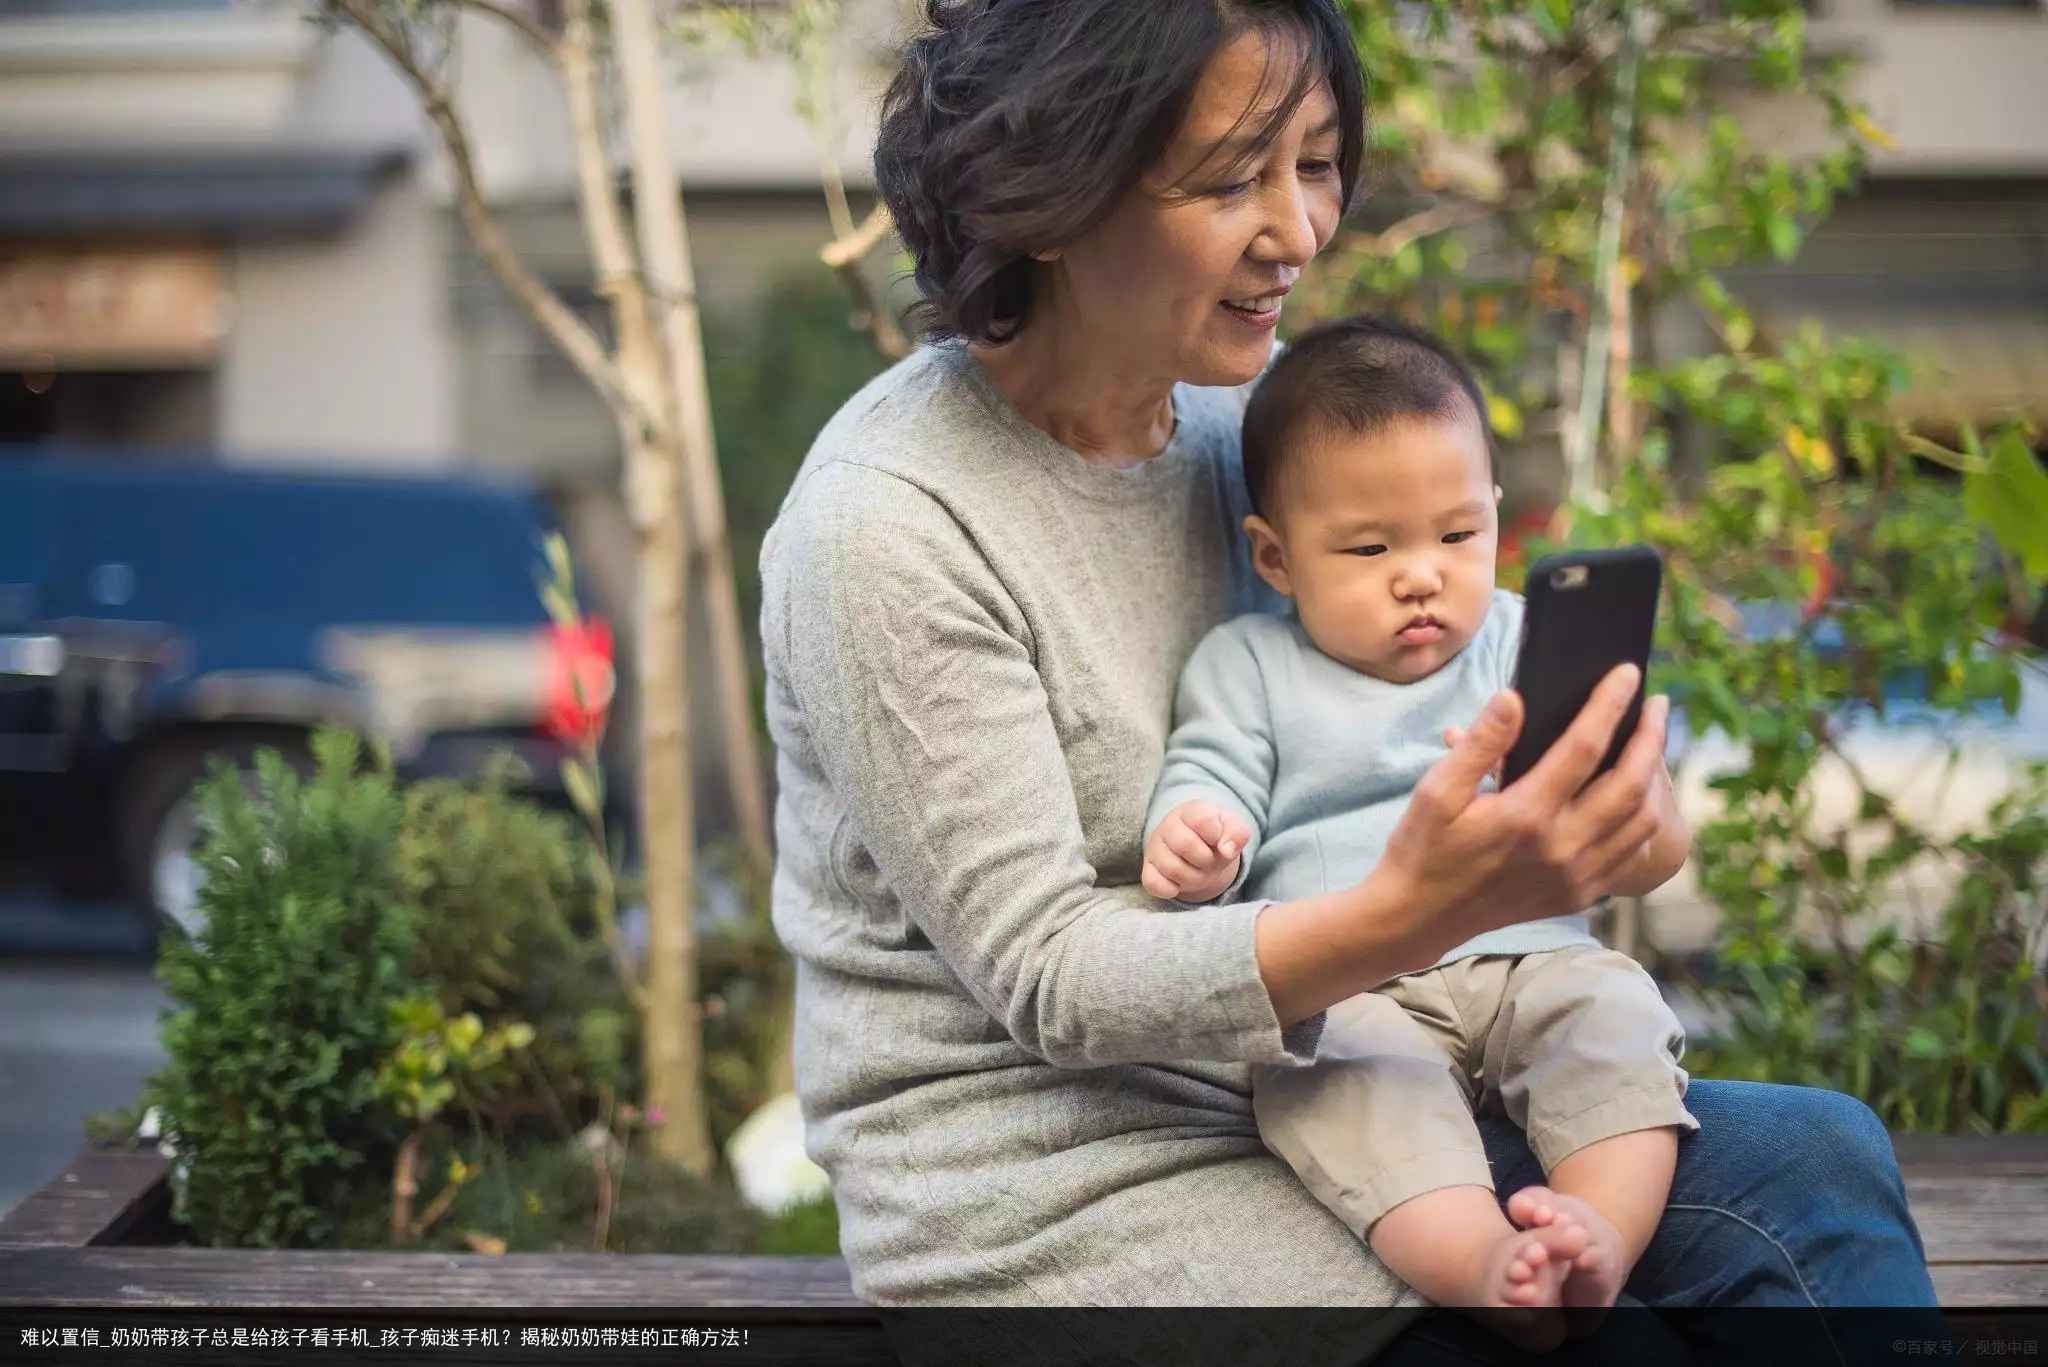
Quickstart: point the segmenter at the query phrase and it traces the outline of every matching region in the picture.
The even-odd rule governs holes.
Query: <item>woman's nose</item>
[[[1291,177],[1272,186],[1271,195],[1271,218],[1257,245],[1262,249],[1253,253],[1261,259],[1278,262],[1297,268],[1304,267],[1315,255],[1320,245],[1308,198],[1299,179]]]

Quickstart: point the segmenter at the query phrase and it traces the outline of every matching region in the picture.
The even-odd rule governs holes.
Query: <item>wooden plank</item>
[[[685,1305],[774,1315],[787,1308],[810,1307],[868,1322],[842,1260],[651,1255],[514,1255],[503,1257],[373,1252],[270,1252],[125,1246],[169,1205],[164,1161],[152,1152],[88,1149],[0,1223],[0,1305],[285,1307],[335,1305],[369,1308],[604,1308]],[[1903,1136],[1895,1143],[1942,1304],[1950,1308],[2040,1306],[2048,1299],[2048,1137]]]
[[[51,1245],[81,1245],[118,1242],[125,1234],[168,1208],[165,1161],[154,1151],[87,1148],[76,1155],[64,1170],[0,1219],[0,1248]]]
[[[1893,1136],[1893,1148],[1899,1164],[1909,1175],[1918,1172],[1964,1171],[1976,1173],[2033,1173],[2048,1175],[2048,1134],[2004,1135],[1991,1136],[1905,1134]]]
[[[683,1306],[730,1311],[738,1322],[770,1323],[800,1307],[836,1314],[848,1323],[866,1323],[873,1313],[854,1298],[842,1264],[837,1259],[701,1258],[666,1255],[510,1255],[500,1258],[442,1255],[172,1249],[0,1249],[0,1306],[199,1307],[285,1308],[330,1305],[357,1309],[546,1308],[595,1310],[626,1307],[660,1316],[681,1312],[648,1311],[648,1307]],[[1934,1262],[1931,1272],[1942,1305],[1951,1308],[2037,1307],[2048,1302],[2048,1262],[1950,1262]]]
[[[0,1249],[0,1305],[281,1307],[327,1305],[358,1308],[513,1307],[583,1308],[673,1306],[710,1308],[803,1307],[872,1313],[853,1295],[848,1270],[838,1258],[730,1257],[639,1254],[628,1256],[590,1254],[486,1256],[418,1253],[91,1247],[85,1248]]]
[[[1939,1303],[1946,1309],[2015,1308],[2034,1310],[2048,1304],[2048,1264],[2035,1263],[1956,1263],[1931,1265],[1930,1270]]]
[[[1909,1203],[1925,1243],[1930,1263],[2048,1263],[2048,1186],[2039,1175],[2005,1173],[1979,1174],[1915,1171],[1906,1176]]]

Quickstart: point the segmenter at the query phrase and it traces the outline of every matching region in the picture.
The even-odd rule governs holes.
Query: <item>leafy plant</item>
[[[1625,463],[1639,434],[1624,383],[1606,383],[1610,368],[1622,379],[1656,335],[1631,323],[1671,304],[1695,303],[1737,352],[1763,341],[1757,320],[1737,305],[1717,273],[1746,258],[1793,258],[1808,230],[1862,169],[1866,147],[1889,141],[1846,92],[1847,59],[1813,50],[1801,0],[1746,0],[1730,6],[1659,0],[1617,6],[1592,0],[1428,0],[1404,6],[1352,0],[1344,4],[1372,82],[1378,181],[1361,230],[1343,235],[1315,266],[1307,301],[1321,315],[1385,306],[1440,332],[1481,368],[1496,428],[1507,441],[1557,437],[1569,463],[1591,465],[1600,451],[1580,448],[1588,398],[1604,393],[1608,406],[1607,477]],[[1732,110],[1759,96],[1819,117],[1834,143],[1804,158],[1751,138]]]
[[[756,1251],[766,1255],[791,1256],[838,1256],[840,1252],[838,1217],[836,1203],[828,1196],[794,1206],[765,1221],[757,1240]]]
[[[1887,714],[1899,695],[1948,717],[2015,705],[2019,676],[1994,634],[2003,621],[2025,621],[2048,565],[2048,481],[2017,424],[1951,449],[1897,421],[1907,368],[1881,345],[1761,320],[1723,275],[1744,260],[1789,261],[1886,137],[1847,93],[1848,58],[1815,51],[1801,0],[1657,0],[1619,6],[1587,0],[1429,0],[1398,6],[1346,3],[1373,88],[1379,183],[1364,220],[1317,262],[1307,295],[1314,314],[1388,308],[1443,334],[1481,369],[1492,427],[1523,458],[1555,448],[1568,478],[1513,480],[1547,511],[1570,493],[1546,534],[1577,544],[1652,543],[1669,565],[1656,683],[1682,705],[1691,729],[1729,736],[1738,758],[1713,780],[1721,811],[1699,831],[1694,866],[1724,922],[1711,994],[1733,1026],[1694,1060],[1706,1071],[1842,1087],[1872,1102],[1893,1125],[1942,1129],[2038,1127],[2043,1009],[2039,971],[2041,789],[2027,778],[1971,832],[1919,831],[1844,756],[1845,728]],[[1804,156],[1757,140],[1732,111],[1761,97],[1830,131],[1827,144]],[[1899,876],[1940,870],[1953,892],[1910,926],[1889,924]],[[1659,323],[1690,313],[1707,354],[1658,358]],[[1820,784],[1842,774],[1857,796],[1846,822],[1817,804]]]
[[[1892,427],[1870,418],[1887,396],[1882,382],[1834,414],[1803,411],[1814,395],[1849,391],[1865,360],[1820,348],[1791,350],[1765,386],[1738,367],[1681,366],[1671,381],[1685,403],[1720,424],[1759,423],[1782,434],[1762,455],[1716,466],[1697,495],[1681,495],[1660,466],[1661,441],[1619,482],[1607,513],[1580,513],[1574,538],[1604,544],[1647,540],[1666,554],[1668,593],[1653,684],[1672,695],[1694,731],[1723,733],[1737,742],[1736,760],[1710,780],[1721,810],[1695,834],[1699,886],[1723,914],[1715,974],[1703,985],[1729,1025],[1691,1060],[1703,1074],[1834,1087],[1866,1099],[1893,1128],[1984,1131],[2046,1129],[2048,989],[2042,978],[2042,933],[2048,922],[2048,767],[2016,768],[2015,784],[1970,830],[1926,829],[1856,765],[1844,739],[1854,725],[1886,721],[1902,698],[1940,718],[2009,714],[2019,702],[2018,662],[1993,635],[2004,596],[1983,537],[1954,482],[1930,477]],[[1899,924],[1902,878],[1943,878],[1947,901]],[[1827,783],[1850,789],[1848,813],[1824,811],[1818,795]],[[1838,433],[1854,457],[1844,464],[1804,423]]]
[[[611,1132],[600,1127],[574,1139],[510,1144],[488,1135],[437,1134],[420,1151],[422,1172],[444,1172],[461,1163],[465,1175],[441,1216],[407,1247],[429,1251],[535,1253],[574,1252],[736,1254],[761,1252],[766,1222],[721,1178],[696,1178],[658,1159],[640,1142],[627,1150]],[[348,1210],[345,1245],[371,1249],[390,1245],[388,1191],[365,1186]]]
[[[717,863],[728,871],[739,900],[735,915],[708,926],[703,936],[704,1027],[708,1121],[721,1148],[754,1109],[793,1087],[788,1077],[790,1001],[794,986],[794,964],[772,928],[768,872],[754,870],[738,851],[718,851]]]
[[[516,1074],[511,1062],[534,1040],[534,1029],[522,1021],[507,1023],[487,1031],[475,1012],[448,1019],[435,998],[423,995],[395,1002],[391,1012],[398,1039],[377,1077],[377,1096],[413,1128],[399,1146],[392,1177],[391,1234],[395,1243],[416,1240],[446,1212],[463,1186],[479,1174],[479,1169],[458,1158],[451,1160],[443,1188],[417,1220],[412,1213],[418,1191],[418,1154],[446,1108],[459,1098],[470,1115],[482,1114]]]
[[[194,940],[167,943],[159,966],[171,1007],[161,1032],[168,1065],[146,1088],[179,1162],[179,1209],[199,1240],[210,1245],[276,1247],[321,1244],[334,1237],[352,1180],[390,1146],[394,1136],[378,1096],[379,1069],[394,1040],[392,1006],[415,988],[406,967],[413,944],[413,918],[394,870],[404,805],[387,774],[358,774],[359,744],[344,732],[323,732],[314,740],[315,773],[303,781],[275,752],[259,754],[255,794],[231,768],[219,768],[200,793],[203,928]]]
[[[499,760],[472,783],[436,778],[407,787],[396,858],[399,883],[419,914],[413,976],[431,987],[440,1012],[450,1020],[472,1014],[491,1031],[513,1023],[537,1032],[520,1057],[521,1084],[496,1090],[492,1118],[513,1122],[526,1115],[549,1116],[564,1133],[575,1126],[579,1092],[594,1069],[616,1082],[615,1057],[591,1058],[589,1041],[607,1037],[623,996],[596,933],[596,876],[589,835],[574,822],[512,791],[516,770],[510,760]],[[471,1113],[468,1124],[488,1118]]]

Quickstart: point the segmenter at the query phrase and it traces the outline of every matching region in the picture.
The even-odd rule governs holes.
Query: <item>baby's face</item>
[[[1304,629],[1323,653],[1368,675],[1401,684],[1427,677],[1452,659],[1478,634],[1490,607],[1495,581],[1499,492],[1493,483],[1485,436],[1471,415],[1452,420],[1417,419],[1390,426],[1368,437],[1310,431],[1282,474],[1272,521],[1253,516],[1246,522],[1259,572],[1275,589],[1294,598]]]

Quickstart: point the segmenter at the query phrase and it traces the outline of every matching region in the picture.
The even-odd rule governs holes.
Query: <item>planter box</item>
[[[166,1162],[151,1150],[87,1148],[54,1179],[0,1219],[0,1306],[67,1307],[66,1314],[37,1318],[52,1327],[99,1327],[104,1343],[114,1326],[325,1325],[335,1318],[428,1328],[452,1324],[515,1336],[534,1324],[617,1324],[627,1308],[634,1326],[694,1332],[711,1324],[750,1335],[751,1362],[898,1367],[876,1312],[854,1297],[845,1263],[836,1258],[568,1254],[487,1256],[432,1253],[226,1250],[176,1246]],[[212,1313],[197,1320],[170,1312],[193,1307],[229,1307],[262,1315]],[[280,1314],[324,1309],[326,1315]]]
[[[152,1151],[86,1149],[63,1172],[0,1221],[0,1305],[120,1310],[207,1306],[271,1310],[337,1308],[441,1324],[457,1306],[461,1324],[515,1326],[535,1320],[504,1313],[520,1308],[592,1313],[631,1308],[636,1324],[699,1324],[714,1310],[717,1321],[774,1337],[776,1356],[755,1361],[895,1364],[876,1312],[854,1298],[845,1266],[839,1259],[588,1254],[483,1256],[418,1253],[220,1250],[163,1246],[172,1235],[165,1165]],[[2009,1325],[2021,1337],[2040,1336],[2048,1286],[2048,1136],[1996,1137],[1900,1136],[1895,1143],[1943,1306],[1968,1312],[1971,1337],[1996,1337],[2012,1312],[2035,1311]]]

